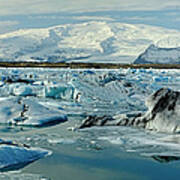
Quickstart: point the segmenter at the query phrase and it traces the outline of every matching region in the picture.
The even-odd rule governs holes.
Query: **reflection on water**
[[[170,144],[173,148],[166,147],[163,143],[165,139],[169,141],[172,139],[173,135],[168,136],[163,134],[158,134],[149,132],[141,131],[137,129],[124,127],[93,128],[80,131],[69,131],[67,127],[74,126],[74,117],[67,122],[53,127],[43,128],[33,128],[22,131],[17,128],[19,127],[14,127],[14,131],[6,132],[5,133],[1,132],[2,136],[17,140],[25,143],[29,145],[45,148],[54,151],[52,155],[27,166],[13,176],[11,177],[18,177],[20,179],[27,174],[33,179],[40,180],[46,177],[47,180],[72,179],[72,178],[80,180],[86,179],[91,180],[92,178],[100,180],[119,179],[153,179],[162,178],[167,179],[176,178],[179,173],[179,161],[173,161],[180,159],[172,154],[177,154],[179,149],[177,144]],[[161,163],[155,163],[158,162],[172,162],[167,164]],[[170,156],[159,155],[163,153]],[[146,152],[145,156],[140,156],[145,152]],[[10,176],[8,173],[5,179]],[[157,143],[155,140],[160,139]],[[162,170],[163,174],[159,175]],[[149,141],[144,142],[145,139]]]
[[[149,159],[145,159],[141,157],[136,154],[131,154],[123,152],[117,148],[113,148],[102,150],[101,152],[79,151],[73,147],[69,148],[68,147],[64,148],[59,147],[58,149],[52,156],[34,163],[23,170],[24,173],[34,172],[35,173],[42,174],[53,179],[72,179],[72,178],[81,180],[85,179],[89,180],[93,178],[98,180],[119,179],[156,179],[160,178],[167,179],[176,178],[179,173],[178,163],[169,165],[164,165],[160,163],[155,163]],[[163,172],[163,174],[159,174],[159,172]]]
[[[161,163],[168,163],[168,162],[180,160],[180,157],[170,156],[152,156],[153,159]]]

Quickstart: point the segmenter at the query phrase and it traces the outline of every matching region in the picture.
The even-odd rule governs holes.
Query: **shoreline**
[[[79,63],[73,62],[75,63],[69,63],[61,62],[57,63],[39,62],[0,62],[0,67],[11,68],[15,67],[16,68],[61,68],[80,69],[118,69],[122,68],[127,69],[127,68],[138,69],[176,69],[180,69],[180,64],[122,64],[104,63]]]

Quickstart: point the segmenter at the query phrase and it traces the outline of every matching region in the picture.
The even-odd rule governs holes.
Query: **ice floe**
[[[49,109],[41,104],[40,105],[36,99],[23,99],[20,97],[11,97],[13,98],[9,98],[1,100],[0,113],[1,118],[0,121],[1,124],[18,125],[22,125],[40,127],[53,125],[61,123],[67,121],[67,116],[57,111]]]
[[[32,162],[51,154],[51,152],[49,151],[38,148],[32,148],[24,144],[20,144],[10,141],[5,141],[1,139],[0,142],[0,171],[3,171],[16,170],[25,166]]]

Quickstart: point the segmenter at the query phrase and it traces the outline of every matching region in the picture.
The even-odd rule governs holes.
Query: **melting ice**
[[[0,71],[0,100],[1,104],[0,109],[0,122],[1,126],[0,128],[2,132],[8,127],[11,131],[16,130],[20,131],[26,127],[30,127],[27,134],[25,133],[23,137],[14,136],[13,140],[28,144],[31,146],[44,147],[53,144],[62,144],[66,145],[75,144],[83,148],[83,144],[88,144],[102,148],[109,142],[127,151],[131,151],[146,155],[155,157],[166,156],[180,157],[179,151],[179,137],[177,133],[176,135],[168,134],[156,133],[128,127],[104,128],[94,128],[77,132],[69,132],[67,128],[76,126],[74,124],[80,124],[81,120],[88,115],[115,115],[127,113],[136,113],[146,111],[145,100],[150,94],[163,87],[171,88],[174,90],[178,90],[180,86],[180,70],[145,70],[141,69],[97,70],[44,69],[2,69]],[[48,129],[40,131],[31,127],[45,127]],[[49,127],[62,127],[60,131],[54,131],[54,129]],[[17,146],[8,145],[12,150],[19,147]],[[26,151],[25,147],[21,147],[22,152]],[[28,162],[33,160],[27,155]],[[0,145],[3,150],[4,145]]]

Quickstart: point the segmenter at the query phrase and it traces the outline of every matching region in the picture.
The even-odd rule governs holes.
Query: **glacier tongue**
[[[144,52],[140,54],[134,62],[136,64],[175,64],[180,64],[180,39],[178,35],[176,34],[161,39],[155,43],[150,45]]]
[[[150,45],[146,50],[146,51],[139,56],[134,62],[136,64],[180,64],[180,47],[170,48],[160,48],[154,45]]]

